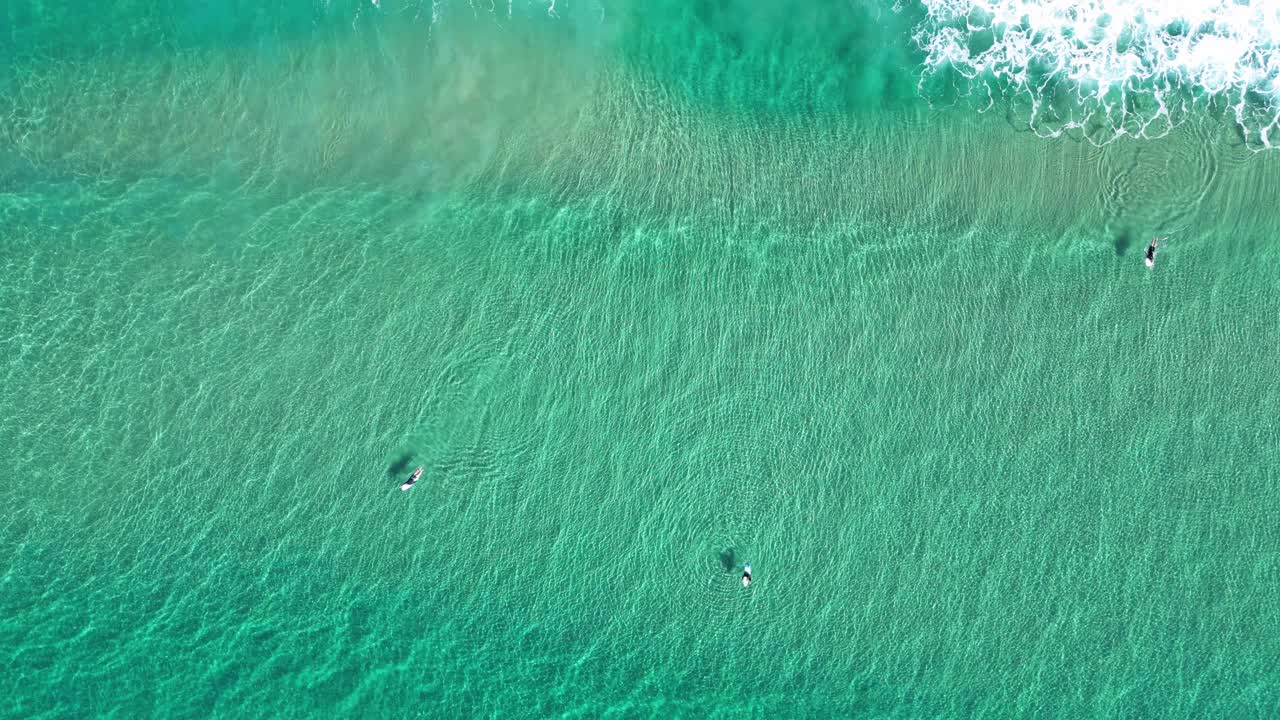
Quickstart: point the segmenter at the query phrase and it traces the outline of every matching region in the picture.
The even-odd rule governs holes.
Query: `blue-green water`
[[[71,2],[15,2],[0,17],[0,407],[0,713],[7,717],[878,717],[1262,718],[1280,715],[1280,280],[1280,156],[1247,148],[1221,113],[1207,106],[1162,139],[1094,146],[1078,137],[1038,138],[1015,114],[919,94],[918,8],[824,2],[790,9],[743,2],[521,5],[381,3],[114,3],[91,14]],[[1142,267],[1142,248],[1153,233],[1168,235],[1154,272]],[[418,464],[427,470],[411,493],[396,488]],[[756,570],[750,589],[738,582],[744,560]]]

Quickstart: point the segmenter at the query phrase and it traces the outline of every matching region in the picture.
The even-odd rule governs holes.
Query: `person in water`
[[[742,578],[742,584],[744,588],[749,586],[752,581],[752,572],[750,563],[746,563],[744,567],[744,572]]]
[[[1152,239],[1145,253],[1145,263],[1148,268],[1153,268],[1155,263],[1155,255],[1160,238],[1157,237]]]

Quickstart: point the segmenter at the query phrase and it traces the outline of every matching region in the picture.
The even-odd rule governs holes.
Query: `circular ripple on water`
[[[1105,230],[1114,239],[1117,254],[1125,255],[1136,245],[1144,244],[1150,235],[1175,234],[1186,229],[1196,216],[1213,187],[1219,173],[1217,145],[1205,123],[1189,122],[1161,142],[1139,142],[1110,145],[1093,153],[1101,190]]]
[[[707,613],[742,599],[741,575],[744,563],[753,561],[753,513],[759,502],[758,479],[749,473],[725,469],[715,477],[688,480],[671,488],[663,505],[662,515],[673,520],[666,544],[668,557],[664,558],[682,599]]]

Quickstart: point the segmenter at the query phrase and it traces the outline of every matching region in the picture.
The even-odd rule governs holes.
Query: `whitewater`
[[[1024,112],[1033,131],[1052,138],[1076,129],[1092,142],[1101,145],[1124,136],[1147,138],[1164,136],[1196,107],[1227,110],[1247,143],[1255,149],[1271,149],[1280,119],[1280,5],[1211,0],[922,0],[926,15],[915,30],[915,40],[925,54],[921,88],[951,85],[962,95],[977,97],[986,109],[1006,100]]]

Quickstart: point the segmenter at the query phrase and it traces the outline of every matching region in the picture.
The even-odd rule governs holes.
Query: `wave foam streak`
[[[1280,126],[1280,7],[1270,3],[1251,7],[1227,0],[922,0],[926,12],[913,37],[926,54],[922,84],[953,70],[961,93],[984,92],[992,105],[997,96],[1029,102],[1031,129],[1043,136],[1056,136],[1078,127],[1092,141],[1101,145],[1122,136],[1160,137],[1179,123],[1196,103],[1229,105],[1249,145],[1272,148],[1271,134]]]

